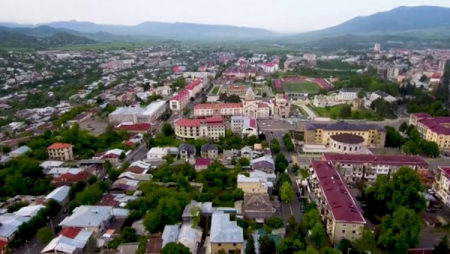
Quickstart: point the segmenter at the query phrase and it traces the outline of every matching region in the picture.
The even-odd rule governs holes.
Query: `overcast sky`
[[[386,11],[403,5],[408,6],[433,5],[450,7],[450,0],[308,0],[173,0],[0,0],[0,22],[14,22],[32,24],[66,20],[89,21],[104,24],[134,25],[146,21],[177,22],[187,22],[209,24],[222,24],[264,28],[276,31],[287,32],[296,32],[314,30],[336,25],[356,16],[363,16],[382,11]]]

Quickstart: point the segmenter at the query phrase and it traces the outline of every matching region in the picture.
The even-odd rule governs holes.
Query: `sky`
[[[399,6],[409,6],[430,5],[450,7],[450,0],[308,0],[179,0],[0,0],[0,22],[13,22],[27,24],[35,24],[69,20],[88,21],[100,24],[133,25],[148,21],[173,22],[184,22],[206,24],[219,24],[263,28],[280,32],[300,32],[316,30],[336,25],[357,16],[366,16],[377,12],[390,10]]]

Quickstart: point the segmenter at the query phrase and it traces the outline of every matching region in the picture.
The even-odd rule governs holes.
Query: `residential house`
[[[212,205],[212,202],[198,202],[194,200],[190,200],[192,201],[187,205],[185,207],[182,214],[182,220],[185,224],[186,223],[192,222],[192,214],[191,210],[195,207],[199,209],[201,216],[209,217],[213,214],[215,210]]]
[[[37,215],[40,210],[45,208],[45,206],[41,204],[37,205],[30,205],[20,208],[18,211],[14,212],[14,215],[18,217],[27,217],[32,218]]]
[[[63,229],[67,228],[71,228],[82,229],[93,232],[95,236],[96,235],[100,235],[104,233],[109,226],[114,220],[117,215],[122,217],[123,213],[126,216],[128,210],[124,209],[118,209],[106,206],[81,206],[74,209],[71,215],[67,217],[59,224]]]
[[[22,146],[12,151],[9,154],[8,153],[9,157],[14,158],[24,155],[27,153],[33,151],[27,146]]]
[[[263,194],[264,193],[268,193],[270,183],[265,182],[259,178],[253,177],[248,177],[244,175],[239,174],[237,177],[237,188],[241,189],[244,193],[259,193]]]
[[[45,170],[43,171],[46,172],[53,168],[58,167],[62,167],[60,166],[64,164],[64,162],[60,161],[45,161],[41,163],[40,166],[41,167]]]
[[[382,91],[379,91],[379,90],[372,93],[371,92],[370,99],[372,102],[376,100],[381,98],[382,99],[388,102],[392,103],[397,101],[398,100],[394,97]]]
[[[207,158],[195,158],[195,169],[198,173],[199,172],[203,170],[206,170],[208,167],[212,162],[212,160]]]
[[[231,253],[237,250],[239,252],[243,251],[244,245],[243,229],[237,225],[237,221],[230,221],[230,214],[222,213],[213,213],[211,222],[210,239],[210,246],[212,254],[219,254],[222,250],[226,253]]]
[[[82,171],[77,174],[75,174],[67,173],[53,179],[52,179],[51,183],[52,181],[53,186],[57,187],[65,185],[70,186],[80,181],[87,181],[91,175],[91,173],[87,171]]]
[[[152,161],[160,161],[164,160],[165,156],[169,155],[168,154],[168,150],[167,148],[153,147],[148,151],[147,156],[147,160]]]
[[[163,248],[169,243],[176,243],[180,230],[180,229],[179,225],[166,225],[164,228],[162,236],[162,248]]]
[[[186,223],[188,224],[182,224],[181,229],[180,229],[177,242],[185,246],[189,249],[190,253],[197,253],[200,246],[200,244],[202,240],[202,234],[203,234],[202,230],[198,228],[194,228],[192,224],[190,223]]]
[[[65,186],[61,186],[55,189],[45,197],[45,200],[48,201],[51,199],[52,199],[58,202],[61,206],[65,206],[69,201],[69,197],[68,196],[70,188],[71,187]]]
[[[250,161],[253,159],[253,151],[251,147],[247,146],[246,146],[241,149],[241,157],[246,158]]]
[[[262,171],[268,173],[274,173],[275,171],[275,166],[274,161],[271,155],[267,155],[251,160],[251,167],[253,170],[257,170]]]
[[[72,145],[71,144],[63,143],[55,143],[53,144],[47,148],[49,159],[53,160],[62,161],[66,161],[73,160],[74,158]]]
[[[81,254],[85,252],[87,243],[93,234],[93,232],[86,230],[74,228],[65,228],[60,231],[59,235],[55,238],[47,245],[44,248],[40,253],[58,253],[77,254]]]
[[[201,157],[204,158],[208,158],[213,160],[217,159],[218,155],[218,149],[217,145],[213,144],[206,144],[201,146]]]
[[[15,234],[18,229],[18,227],[24,223],[24,222],[28,222],[31,218],[32,217],[20,217],[10,213],[3,213],[5,214],[0,214],[0,222],[2,226],[0,228],[0,253],[5,250],[6,247],[9,242],[13,239]]]
[[[196,154],[196,149],[194,145],[188,144],[186,143],[179,146],[179,151],[180,159],[187,160],[185,159],[190,159],[190,158],[195,156]]]
[[[273,206],[272,201],[271,203],[269,194],[265,193],[244,193],[244,201],[242,205],[242,211],[245,218],[254,219],[268,219],[274,216],[277,210]]]

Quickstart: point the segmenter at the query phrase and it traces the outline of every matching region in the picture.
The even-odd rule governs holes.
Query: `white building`
[[[372,102],[380,98],[388,102],[392,103],[397,101],[398,100],[394,97],[382,91],[376,91],[372,93],[371,92],[370,99]]]
[[[279,65],[276,63],[271,62],[267,62],[262,65],[262,69],[263,67],[264,72],[268,73],[272,73],[276,72],[279,68]]]
[[[356,98],[358,98],[358,94],[360,90],[359,88],[342,88],[339,92],[338,96],[338,100],[343,101],[352,101]]]
[[[150,103],[150,104],[144,108],[138,107],[120,107],[110,114],[109,115],[109,122],[113,124],[118,124],[124,122],[131,122],[135,124],[142,123],[152,123],[159,119],[166,111],[167,109],[166,101],[161,100]]]
[[[231,129],[233,133],[239,133],[243,136],[247,135],[248,136],[252,136],[252,135],[256,136],[258,135],[258,131],[256,119],[254,118],[249,117],[245,116],[232,116],[231,119]]]
[[[168,155],[168,149],[166,148],[154,147],[150,149],[147,154],[147,159],[150,161],[157,161],[164,160],[164,157]]]

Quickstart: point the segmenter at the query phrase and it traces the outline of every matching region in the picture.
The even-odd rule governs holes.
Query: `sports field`
[[[319,90],[319,86],[315,83],[306,81],[304,82],[294,82],[296,83],[290,82],[286,82],[284,85],[284,89],[286,92],[309,93],[317,93]]]

